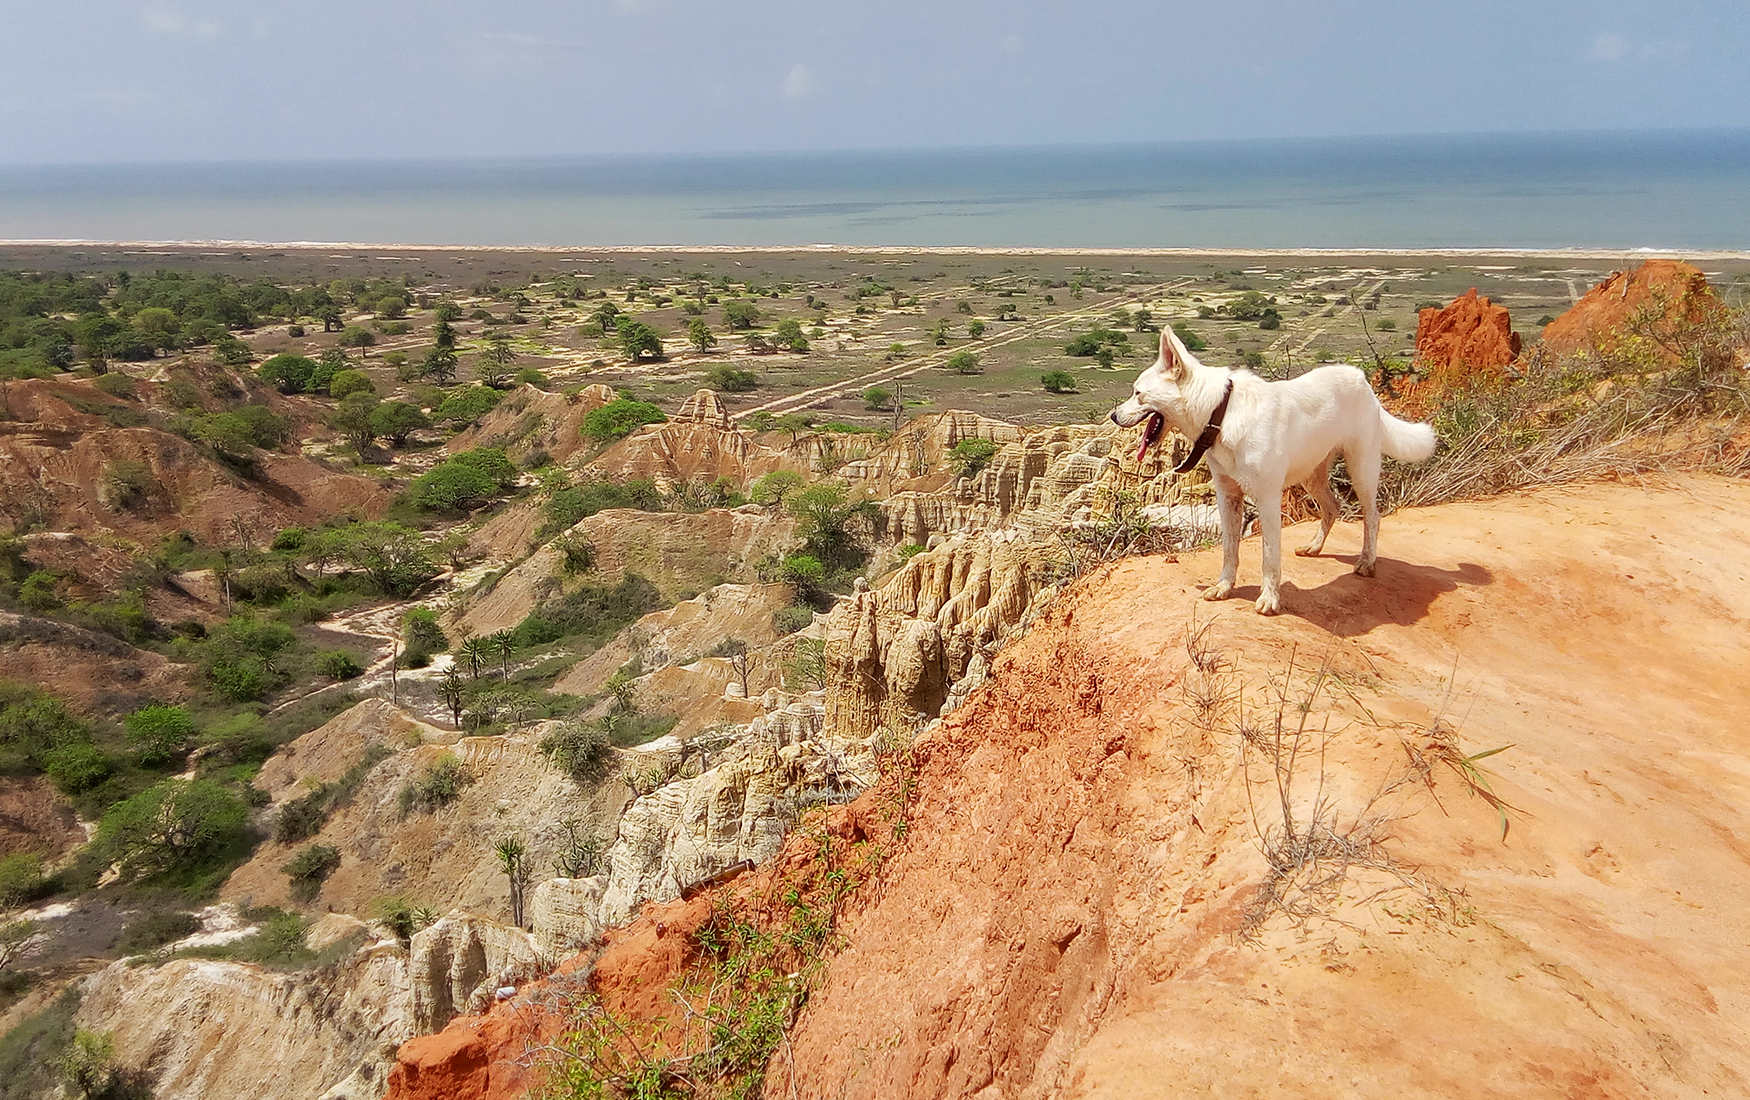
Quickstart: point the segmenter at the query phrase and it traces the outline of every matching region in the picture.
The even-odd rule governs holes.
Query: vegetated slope
[[[1356,532],[1340,527],[1334,557],[1290,560],[1281,619],[1254,616],[1245,597],[1214,606],[1194,599],[1214,557],[1129,559],[1078,588],[1000,659],[990,685],[916,746],[919,773],[908,841],[842,928],[845,944],[767,1079],[767,1096],[1622,1096],[1741,1095],[1750,1085],[1742,1022],[1750,1008],[1750,968],[1744,962],[1750,793],[1744,766],[1750,687],[1741,660],[1750,620],[1750,484],[1691,477],[1648,488],[1612,484],[1404,512],[1387,520],[1378,579],[1348,574]],[[1295,765],[1289,804],[1304,827],[1320,793],[1328,806],[1320,861],[1275,876],[1289,913],[1268,903],[1265,846],[1281,857],[1279,793],[1269,755],[1278,722],[1311,732]],[[1511,810],[1512,830],[1465,783],[1437,726],[1455,729],[1459,754],[1513,746],[1476,763]]]

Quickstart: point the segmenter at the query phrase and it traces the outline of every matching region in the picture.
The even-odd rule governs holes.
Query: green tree
[[[488,636],[486,640],[490,647],[491,651],[497,654],[501,662],[501,682],[508,683],[508,659],[515,652],[516,646],[515,638],[512,632],[508,630],[502,630]]]
[[[736,298],[723,306],[723,324],[731,331],[739,331],[751,329],[760,323],[762,318],[759,310],[752,302]]]
[[[455,301],[448,300],[438,302],[434,309],[434,318],[436,322],[446,323],[461,319],[463,315],[463,310]]]
[[[969,351],[961,350],[950,355],[945,365],[950,370],[962,375],[968,375],[982,373],[982,369],[978,356]]]
[[[1045,390],[1055,394],[1074,393],[1077,389],[1077,384],[1074,375],[1066,371],[1059,370],[1046,372],[1041,375],[1041,382]]]
[[[123,868],[124,873],[151,875],[187,868],[240,840],[248,828],[248,808],[224,785],[216,780],[171,778],[111,807],[104,814],[96,838],[102,849]]]
[[[803,540],[803,550],[828,567],[855,567],[865,558],[861,528],[871,527],[879,516],[879,509],[873,500],[852,500],[842,485],[818,484],[801,490],[789,498],[786,509],[798,520],[797,533]]]
[[[657,361],[663,358],[662,339],[650,325],[628,317],[621,317],[616,324],[616,333],[621,349],[628,359],[636,361],[648,357]]]
[[[532,875],[526,847],[519,838],[508,836],[497,841],[494,850],[502,872],[506,875],[509,887],[509,899],[513,924],[517,929],[524,926],[524,893]]]
[[[409,403],[401,401],[388,401],[378,405],[371,411],[369,425],[370,430],[375,437],[386,439],[394,447],[398,448],[404,445],[412,432],[429,428],[432,423],[420,409]]]
[[[799,320],[787,318],[778,322],[774,329],[773,336],[774,343],[793,352],[803,353],[810,350],[809,342],[804,335]]]
[[[496,333],[488,337],[487,346],[476,369],[476,382],[495,388],[504,388],[505,381],[515,375],[512,367],[518,355],[511,345],[509,336],[503,333]]]
[[[374,384],[368,375],[363,371],[350,369],[338,372],[330,379],[328,387],[329,395],[337,400],[356,393],[369,393],[375,395],[376,391]]]
[[[757,479],[750,488],[750,498],[756,502],[765,505],[781,505],[786,497],[800,489],[804,483],[800,474],[786,470],[778,470],[764,475]]]
[[[968,323],[968,337],[976,339],[982,337],[986,331],[986,325],[984,321],[976,319]]]
[[[638,427],[646,424],[666,422],[666,416],[659,407],[653,404],[621,398],[616,399],[586,414],[580,429],[582,435],[598,443],[612,442],[625,437]]]
[[[450,665],[445,671],[437,686],[437,693],[452,714],[458,732],[462,729],[462,715],[467,699],[466,691],[455,665]]]
[[[603,333],[613,331],[617,328],[617,320],[621,312],[618,305],[604,298],[590,315],[590,319],[599,326]]]
[[[389,521],[374,521],[356,524],[337,530],[336,555],[365,574],[380,591],[386,594],[404,598],[438,573],[429,548],[418,532]]]
[[[893,398],[893,393],[885,388],[877,387],[870,387],[861,394],[865,409],[872,411],[884,411],[892,408]]]
[[[186,709],[180,706],[150,704],[126,715],[125,726],[129,737],[138,748],[141,762],[149,766],[167,761],[183,750],[195,732],[194,723]]]
[[[434,412],[436,420],[452,423],[459,427],[475,425],[503,400],[503,393],[483,385],[472,385],[455,389],[448,395]]]
[[[329,426],[342,434],[362,453],[370,448],[375,438],[373,415],[380,402],[374,392],[353,392],[344,397],[328,420]]]
[[[478,680],[480,667],[487,654],[487,644],[479,637],[469,637],[462,642],[458,648],[457,655],[460,660],[466,661],[470,669],[470,680]]]
[[[703,353],[717,344],[717,340],[707,324],[702,318],[695,317],[688,323],[688,339],[698,352]]]
[[[340,346],[360,349],[362,355],[365,350],[376,343],[376,335],[369,330],[360,326],[349,326],[341,332],[337,342]]]
[[[307,392],[311,378],[317,367],[316,361],[294,354],[280,354],[267,359],[257,370],[257,377],[274,386],[282,393],[293,394]]]

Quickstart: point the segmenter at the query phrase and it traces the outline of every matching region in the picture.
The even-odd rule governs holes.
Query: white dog
[[[1318,555],[1339,511],[1327,477],[1332,456],[1341,451],[1364,514],[1364,538],[1353,572],[1366,577],[1375,573],[1379,516],[1376,498],[1382,454],[1405,461],[1423,461],[1434,453],[1437,438],[1431,426],[1401,421],[1383,410],[1363,373],[1346,364],[1319,367],[1291,380],[1268,382],[1247,371],[1203,366],[1168,327],[1162,327],[1159,358],[1137,378],[1132,397],[1114,409],[1110,419],[1123,428],[1146,422],[1137,458],[1140,462],[1168,425],[1197,444],[1178,470],[1183,473],[1205,456],[1214,482],[1223,541],[1223,567],[1219,579],[1203,596],[1213,601],[1228,598],[1236,582],[1245,495],[1256,503],[1262,536],[1262,591],[1254,606],[1260,614],[1275,614],[1280,608],[1282,497],[1286,485],[1300,483],[1316,501],[1320,514],[1320,529],[1298,555]]]

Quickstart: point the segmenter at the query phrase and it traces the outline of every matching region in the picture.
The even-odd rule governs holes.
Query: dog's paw
[[[1202,594],[1202,599],[1210,601],[1226,600],[1234,589],[1232,583],[1219,581],[1206,588]]]
[[[1358,561],[1353,570],[1354,574],[1365,577],[1373,577],[1376,573],[1376,563],[1373,561]]]
[[[1275,594],[1263,594],[1255,601],[1254,606],[1256,612],[1262,615],[1276,615],[1279,611],[1279,597]]]

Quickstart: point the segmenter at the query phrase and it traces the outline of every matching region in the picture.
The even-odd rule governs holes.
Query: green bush
[[[738,369],[725,365],[718,365],[708,371],[705,376],[705,385],[714,390],[731,393],[749,392],[757,388],[759,383],[757,376],[751,371]]]
[[[873,411],[884,411],[891,408],[893,399],[892,391],[879,387],[870,387],[862,392],[862,399],[866,410]]]
[[[363,673],[363,666],[350,652],[336,649],[322,652],[316,659],[316,666],[318,673],[333,682],[339,682],[355,678]]]
[[[605,773],[612,756],[612,744],[609,734],[600,723],[571,721],[559,727],[540,741],[539,749],[552,763],[580,783],[588,784],[599,780]]]
[[[667,604],[658,589],[646,579],[634,573],[627,573],[617,585],[585,583],[569,593],[539,605],[510,634],[516,648],[545,644],[565,638],[576,638],[597,645],[632,621]]]
[[[665,499],[652,479],[632,479],[622,483],[603,480],[583,482],[554,492],[543,507],[544,521],[538,536],[543,538],[552,532],[567,529],[581,520],[604,510],[616,508],[632,508],[645,511],[665,511]]]
[[[1075,357],[1096,357],[1101,350],[1128,346],[1128,336],[1123,332],[1102,327],[1097,327],[1089,332],[1077,336],[1065,345],[1065,353]]]
[[[208,779],[168,779],[107,809],[98,829],[97,844],[128,873],[146,876],[187,869],[228,848],[247,836],[248,810],[241,800],[220,782]]]
[[[171,759],[186,748],[188,742],[195,732],[195,724],[186,709],[180,706],[153,704],[141,708],[129,714],[124,722],[129,738],[137,747],[141,763],[151,767]]]
[[[42,759],[42,769],[59,790],[68,795],[83,793],[101,785],[113,772],[113,766],[108,758],[101,750],[91,743],[72,743],[49,751]]]
[[[426,768],[413,780],[401,789],[398,799],[401,816],[405,818],[415,812],[432,812],[459,799],[463,790],[474,782],[474,777],[458,758],[446,753]]]
[[[113,372],[98,376],[92,383],[101,392],[119,399],[133,400],[137,395],[137,388],[133,379],[127,375]]]
[[[261,380],[273,385],[283,393],[292,394],[311,392],[311,381],[317,369],[317,363],[309,358],[294,354],[280,354],[270,358],[259,367],[256,373]]]
[[[338,848],[330,845],[314,844],[303,849],[281,867],[281,871],[291,880],[291,888],[294,899],[306,904],[314,900],[319,893],[322,884],[341,863],[341,854]]]
[[[1049,392],[1055,394],[1074,393],[1078,389],[1075,377],[1067,371],[1047,371],[1041,375],[1041,382],[1044,389]]]
[[[202,922],[193,914],[188,912],[155,910],[141,913],[128,921],[114,946],[125,954],[144,954],[164,945],[183,939],[200,931]]]
[[[476,384],[457,388],[447,396],[433,414],[436,420],[451,423],[459,426],[475,424],[503,400],[505,394],[493,388]]]
[[[971,477],[984,468],[1001,447],[992,440],[977,438],[960,440],[950,451],[948,455],[949,462],[958,477]]]
[[[586,414],[580,429],[583,436],[597,443],[609,443],[623,438],[642,425],[666,422],[667,418],[660,408],[653,404],[621,398],[616,399]]]
[[[814,618],[814,611],[809,607],[800,603],[780,608],[772,614],[772,623],[774,632],[781,636],[792,634],[811,625]]]
[[[406,491],[403,498],[408,505],[419,510],[455,514],[464,513],[495,498],[499,492],[498,486],[488,474],[463,464],[446,461],[418,476]]]
[[[43,896],[48,890],[48,882],[42,874],[42,857],[34,852],[20,852],[0,858],[0,909],[11,910],[23,907]]]
[[[1187,350],[1193,353],[1199,352],[1207,349],[1209,345],[1203,338],[1183,322],[1177,322],[1172,325],[1172,330],[1178,337]]]
[[[950,370],[963,375],[977,374],[983,372],[978,357],[969,351],[961,350],[950,355],[945,365]]]
[[[361,370],[349,369],[337,372],[329,381],[328,390],[329,396],[336,399],[342,399],[353,393],[367,393],[374,394],[376,390],[375,385],[367,374]]]

